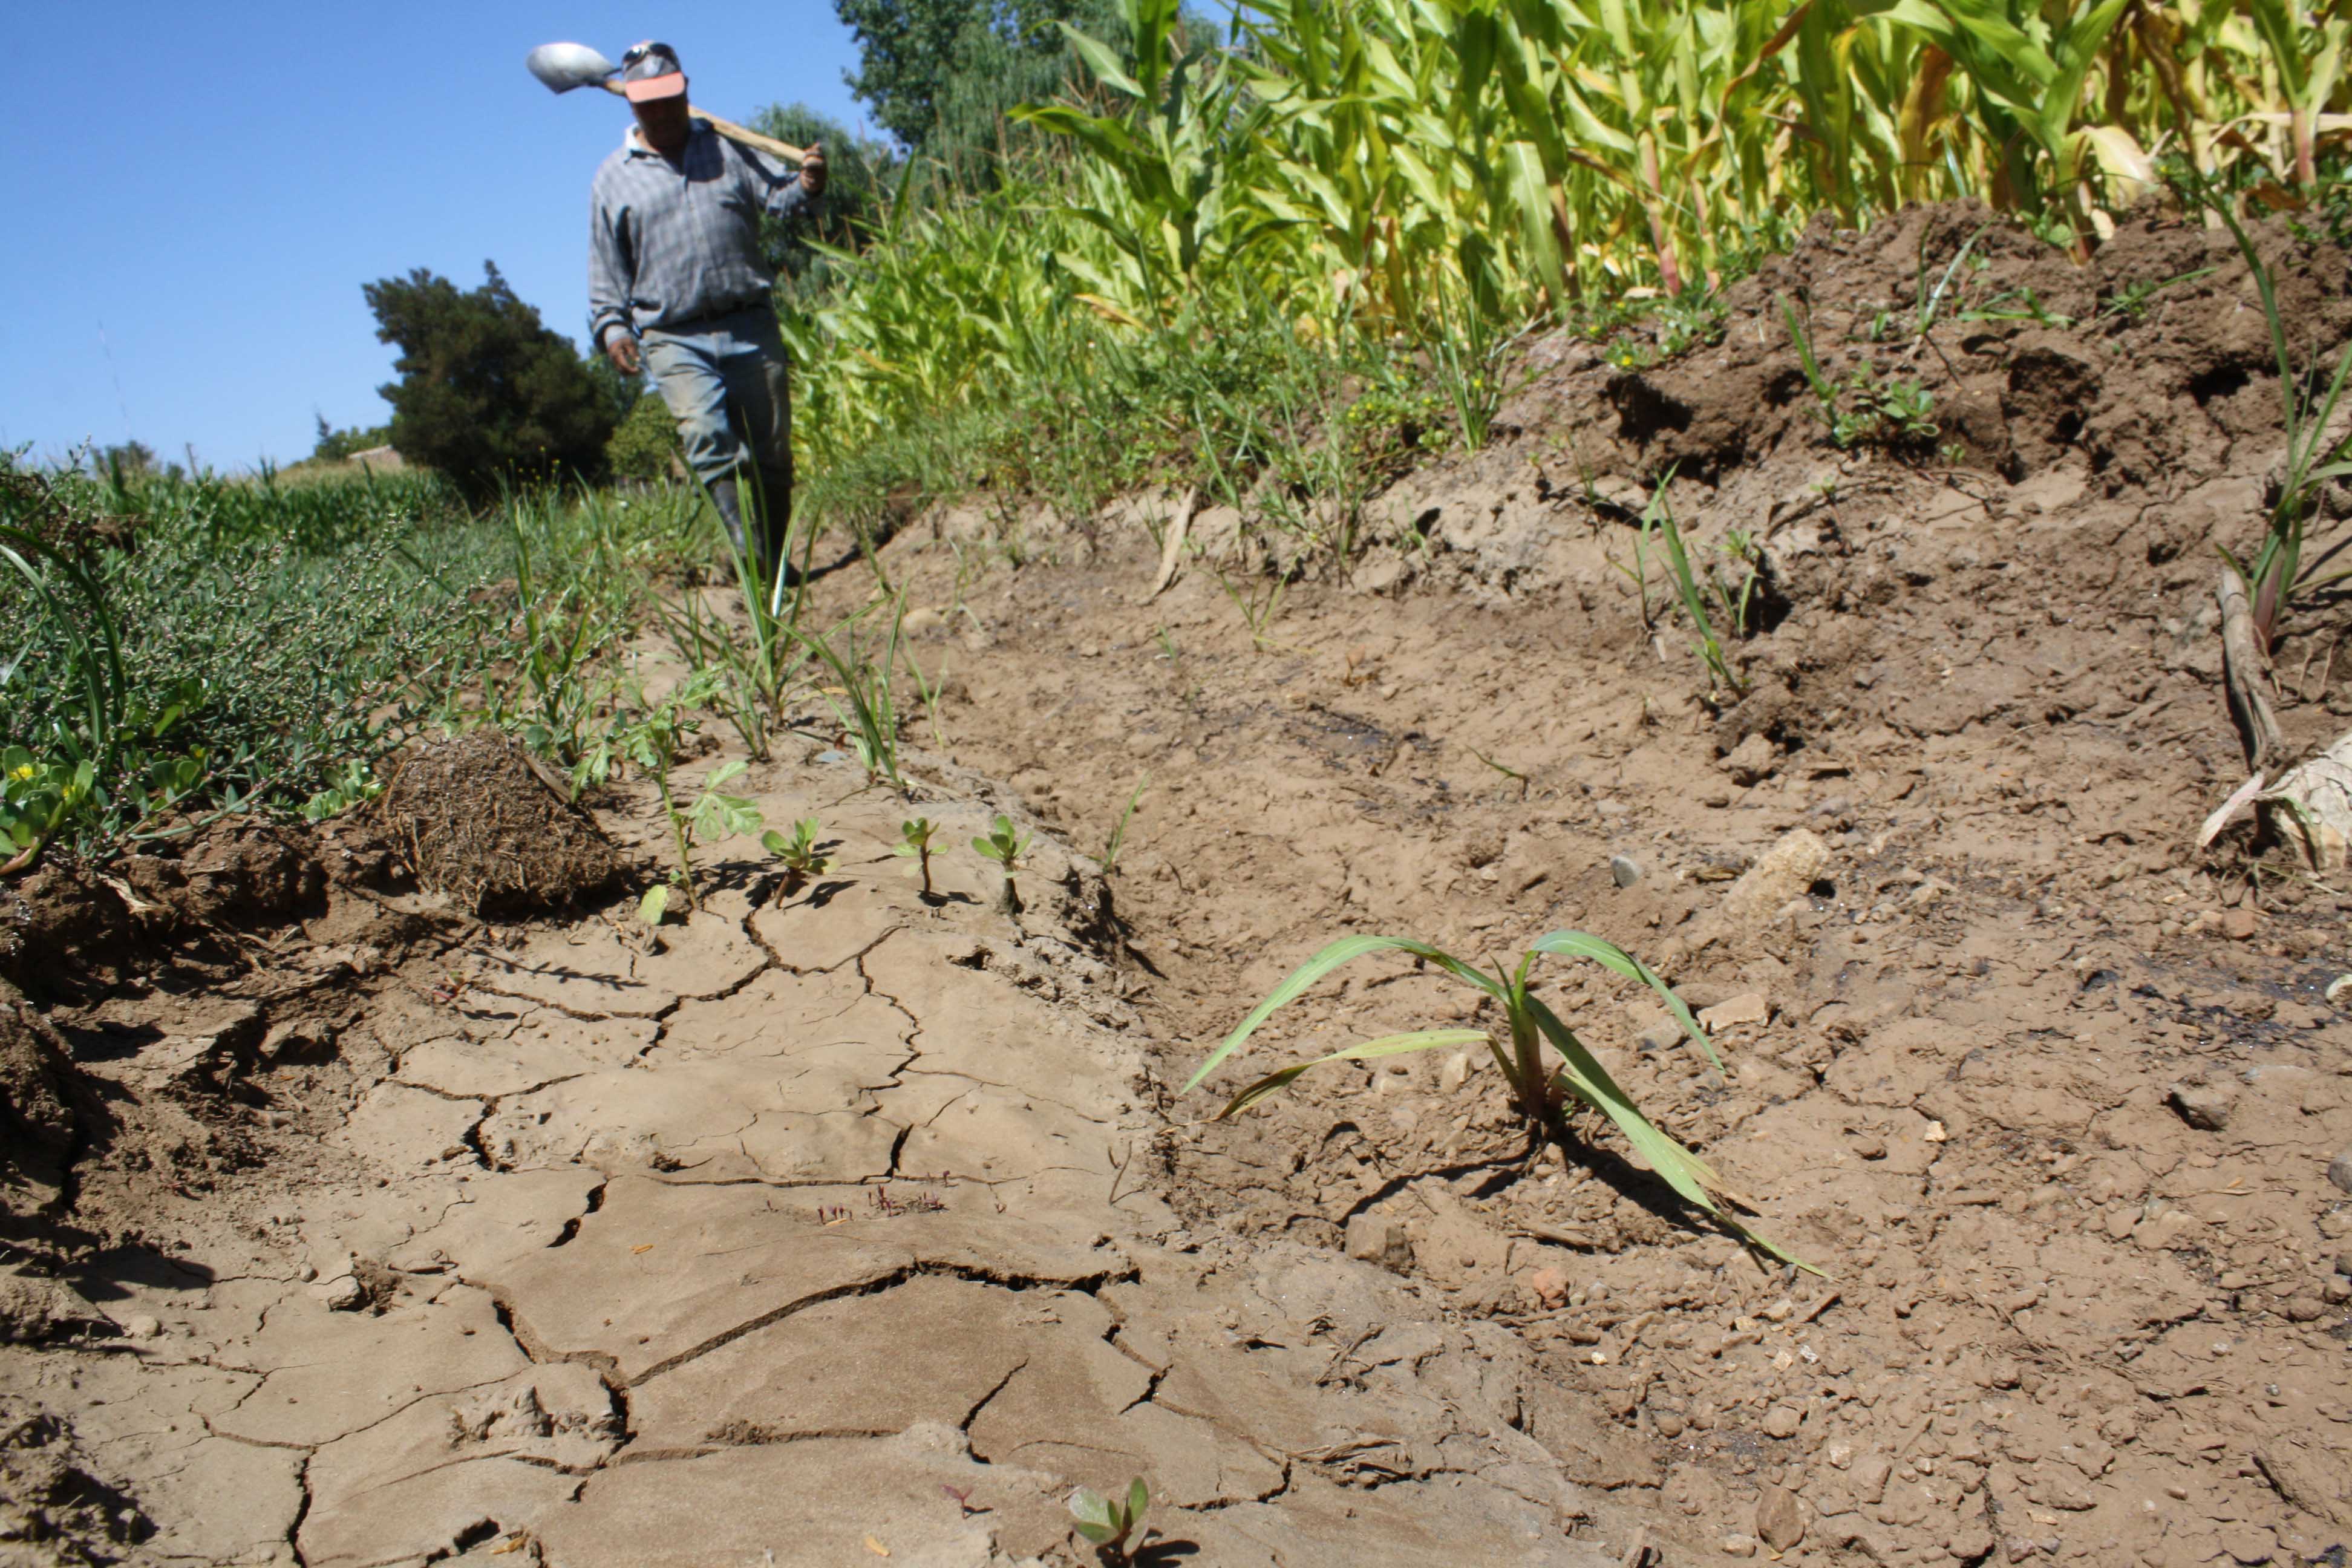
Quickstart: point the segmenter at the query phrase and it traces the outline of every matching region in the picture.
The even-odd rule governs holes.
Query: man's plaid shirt
[[[698,118],[678,164],[674,165],[645,144],[634,125],[623,145],[604,162],[593,181],[589,289],[592,341],[601,349],[611,328],[624,325],[635,332],[676,326],[767,300],[773,279],[760,258],[758,217],[763,213],[787,219],[808,205],[798,171],[778,172],[755,153],[720,136]]]

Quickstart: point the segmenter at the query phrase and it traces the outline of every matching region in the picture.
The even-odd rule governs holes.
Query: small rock
[[[1745,786],[1753,784],[1770,775],[1776,763],[1776,752],[1771,742],[1762,734],[1751,733],[1717,764],[1737,784]]]
[[[1594,803],[1594,811],[1603,817],[1614,818],[1625,816],[1630,809],[1626,804],[1612,797],[1605,797]]]
[[[1528,1278],[1528,1284],[1542,1307],[1548,1310],[1559,1308],[1568,1302],[1570,1283],[1565,1274],[1556,1268],[1545,1267],[1535,1270]]]
[[[1851,1442],[1837,1440],[1828,1444],[1822,1450],[1823,1458],[1832,1468],[1841,1470],[1848,1469],[1853,1461],[1853,1450]]]
[[[1874,1504],[1882,1501],[1892,1469],[1891,1461],[1884,1455],[1874,1453],[1856,1460],[1852,1470],[1854,1497],[1862,1502]]]
[[[1346,1250],[1348,1257],[1400,1270],[1410,1266],[1413,1257],[1412,1245],[1402,1223],[1391,1217],[1366,1212],[1351,1215],[1346,1228]]]
[[[1989,1557],[1994,1550],[1995,1542],[1990,1528],[1981,1520],[1964,1521],[1947,1538],[1944,1543],[1948,1555],[1963,1563],[1976,1563]]]
[[[1716,1005],[1706,1008],[1698,1016],[1700,1023],[1712,1033],[1735,1026],[1766,1023],[1769,1016],[1769,1006],[1762,992],[1748,991],[1738,994]]]
[[[1640,1030],[1636,1037],[1637,1047],[1643,1053],[1653,1054],[1669,1049],[1686,1037],[1678,1022],[1669,1016],[1652,1023]]]
[[[1754,1556],[1759,1545],[1754,1537],[1741,1533],[1734,1533],[1725,1536],[1720,1543],[1720,1551],[1726,1555],[1737,1558],[1748,1558]]]
[[[1444,1062],[1440,1072],[1440,1084],[1442,1089],[1448,1093],[1460,1089],[1466,1081],[1475,1063],[1469,1052],[1456,1052]]]
[[[2218,1131],[2226,1127],[2232,1109],[2235,1093],[2221,1083],[2175,1085],[2168,1098],[2170,1104],[2189,1126],[2202,1130]]]
[[[2004,1538],[2003,1550],[2008,1561],[2012,1564],[2023,1563],[2038,1552],[2039,1547],[2029,1538],[2013,1534]]]
[[[1805,894],[1828,864],[1830,854],[1827,845],[1811,831],[1800,828],[1788,833],[1743,873],[1726,894],[1718,913],[1733,928],[1750,928],[1768,925],[1777,911]]]
[[[2338,1189],[2348,1194],[2352,1194],[2352,1150],[2347,1150],[2332,1160],[2327,1170],[2328,1180]]]
[[[1618,853],[1610,857],[1609,865],[1615,885],[1621,888],[1630,887],[1643,879],[1645,873],[1643,865],[1629,857]]]
[[[1779,1405],[1772,1407],[1766,1415],[1763,1425],[1768,1435],[1776,1439],[1785,1440],[1794,1436],[1801,1427],[1802,1418],[1799,1411],[1786,1405]]]
[[[367,1301],[368,1296],[364,1288],[353,1275],[344,1274],[314,1288],[313,1294],[329,1310],[341,1311],[356,1310]]]
[[[2288,1300],[2284,1310],[2289,1321],[2296,1322],[2312,1322],[2326,1315],[2326,1304],[2320,1295],[2305,1292],[2296,1294]]]
[[[2219,929],[2221,935],[2231,941],[2242,942],[2251,940],[2258,929],[2259,918],[2255,910],[2245,906],[2223,911],[2219,923]]]
[[[142,1340],[157,1338],[163,1331],[160,1320],[150,1314],[134,1314],[121,1321],[121,1328],[127,1337]]]
[[[1685,1419],[1680,1413],[1670,1410],[1660,1410],[1653,1415],[1654,1426],[1661,1436],[1670,1439],[1678,1438],[1686,1428]]]
[[[901,634],[906,637],[931,637],[942,634],[946,624],[944,614],[936,608],[928,606],[919,606],[907,612],[900,624]]]
[[[1781,1488],[1767,1487],[1757,1509],[1755,1532],[1763,1542],[1778,1552],[1786,1552],[1802,1540],[1806,1527],[1802,1508],[1796,1495]]]
[[[1887,1151],[1884,1139],[1874,1134],[1864,1133],[1854,1136],[1852,1144],[1853,1150],[1859,1158],[1869,1161],[1880,1160],[1885,1157]]]

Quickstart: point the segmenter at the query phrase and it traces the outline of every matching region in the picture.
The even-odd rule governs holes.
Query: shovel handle
[[[699,110],[688,104],[688,114],[703,118],[717,133],[737,142],[784,161],[797,167],[805,156],[805,150],[767,136]],[[599,84],[614,95],[625,97],[625,89],[618,82],[608,79]]]

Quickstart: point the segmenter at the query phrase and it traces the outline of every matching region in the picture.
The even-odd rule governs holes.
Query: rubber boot
[[[709,481],[708,489],[733,549],[740,555],[749,548],[742,512],[739,481],[731,475]]]
[[[781,562],[785,587],[794,586],[798,581],[798,571],[787,555],[793,485],[793,476],[789,470],[779,471],[761,468],[759,497],[761,515],[759,532],[769,562]]]

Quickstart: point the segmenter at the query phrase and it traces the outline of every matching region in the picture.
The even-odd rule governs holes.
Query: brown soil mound
[[[561,907],[611,887],[625,869],[621,856],[591,817],[544,781],[521,747],[499,731],[484,729],[448,741],[421,744],[395,764],[391,784],[373,808],[373,818],[413,865],[421,886],[448,894],[478,913],[509,915]]]

